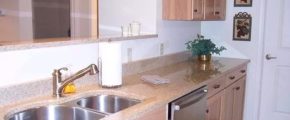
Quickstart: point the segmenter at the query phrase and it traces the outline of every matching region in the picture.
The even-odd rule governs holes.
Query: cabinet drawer
[[[218,79],[213,81],[208,84],[208,95],[207,93],[208,97],[208,98],[214,95],[225,88],[225,85],[226,81],[225,77],[222,77]]]
[[[232,72],[227,75],[226,76],[226,86],[227,86],[233,83],[242,77],[245,76],[247,71],[246,72],[247,68],[246,66],[241,66],[243,67],[238,68]]]

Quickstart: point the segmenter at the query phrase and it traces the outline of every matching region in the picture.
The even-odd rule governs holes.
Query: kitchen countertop
[[[157,38],[158,36],[158,34],[140,34],[142,35],[134,36],[130,36],[112,35],[100,36],[99,38],[95,37],[83,38],[52,38],[37,40],[25,40],[5,41],[1,41],[0,44],[0,52],[7,51],[21,50],[38,48],[51,47],[63,46],[68,45],[88,44],[91,43],[110,42],[118,41],[131,40],[147,39],[152,38]]]
[[[207,63],[190,60],[185,61],[174,64],[135,74],[122,77],[124,82],[122,87],[114,89],[108,89],[102,88],[96,84],[93,84],[77,88],[77,93],[61,98],[57,99],[49,95],[19,101],[5,105],[0,106],[0,118],[3,119],[5,115],[24,110],[28,108],[51,104],[58,104],[66,102],[77,99],[82,97],[101,94],[109,94],[127,97],[141,100],[142,102],[138,104],[116,113],[108,116],[100,120],[131,120],[135,119],[152,110],[159,107],[166,106],[170,102],[198,88],[208,84],[210,82],[230,72],[234,69],[241,66],[246,65],[250,60],[240,59],[223,58],[215,57],[211,63]],[[170,80],[170,84],[156,85],[150,84],[140,80],[141,75],[159,75]]]

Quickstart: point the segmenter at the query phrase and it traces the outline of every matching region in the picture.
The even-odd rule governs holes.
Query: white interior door
[[[290,0],[267,0],[266,10],[265,39],[265,44],[264,53],[265,55],[263,71],[262,88],[262,92],[260,108],[260,120],[290,120],[290,6]]]

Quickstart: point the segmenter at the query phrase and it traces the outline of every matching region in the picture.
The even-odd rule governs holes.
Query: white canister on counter
[[[140,35],[141,25],[141,23],[135,21],[131,23],[130,22],[130,27],[131,33],[133,36],[137,36]]]
[[[121,42],[101,42],[103,43],[99,43],[99,58],[100,56],[99,63],[100,70],[99,77],[99,82],[102,87],[109,88],[113,88],[120,87],[122,84],[122,55]]]

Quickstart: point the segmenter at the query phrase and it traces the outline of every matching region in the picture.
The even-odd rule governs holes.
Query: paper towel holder
[[[102,60],[99,56],[98,63],[99,69],[98,82],[99,86],[101,86],[103,88],[118,88],[122,86],[123,85],[118,85],[110,86],[104,85],[102,79],[103,81],[102,76],[102,70],[103,72],[102,67]]]
[[[99,72],[98,79],[98,83],[101,87],[102,85],[102,60],[100,57],[98,60]]]

